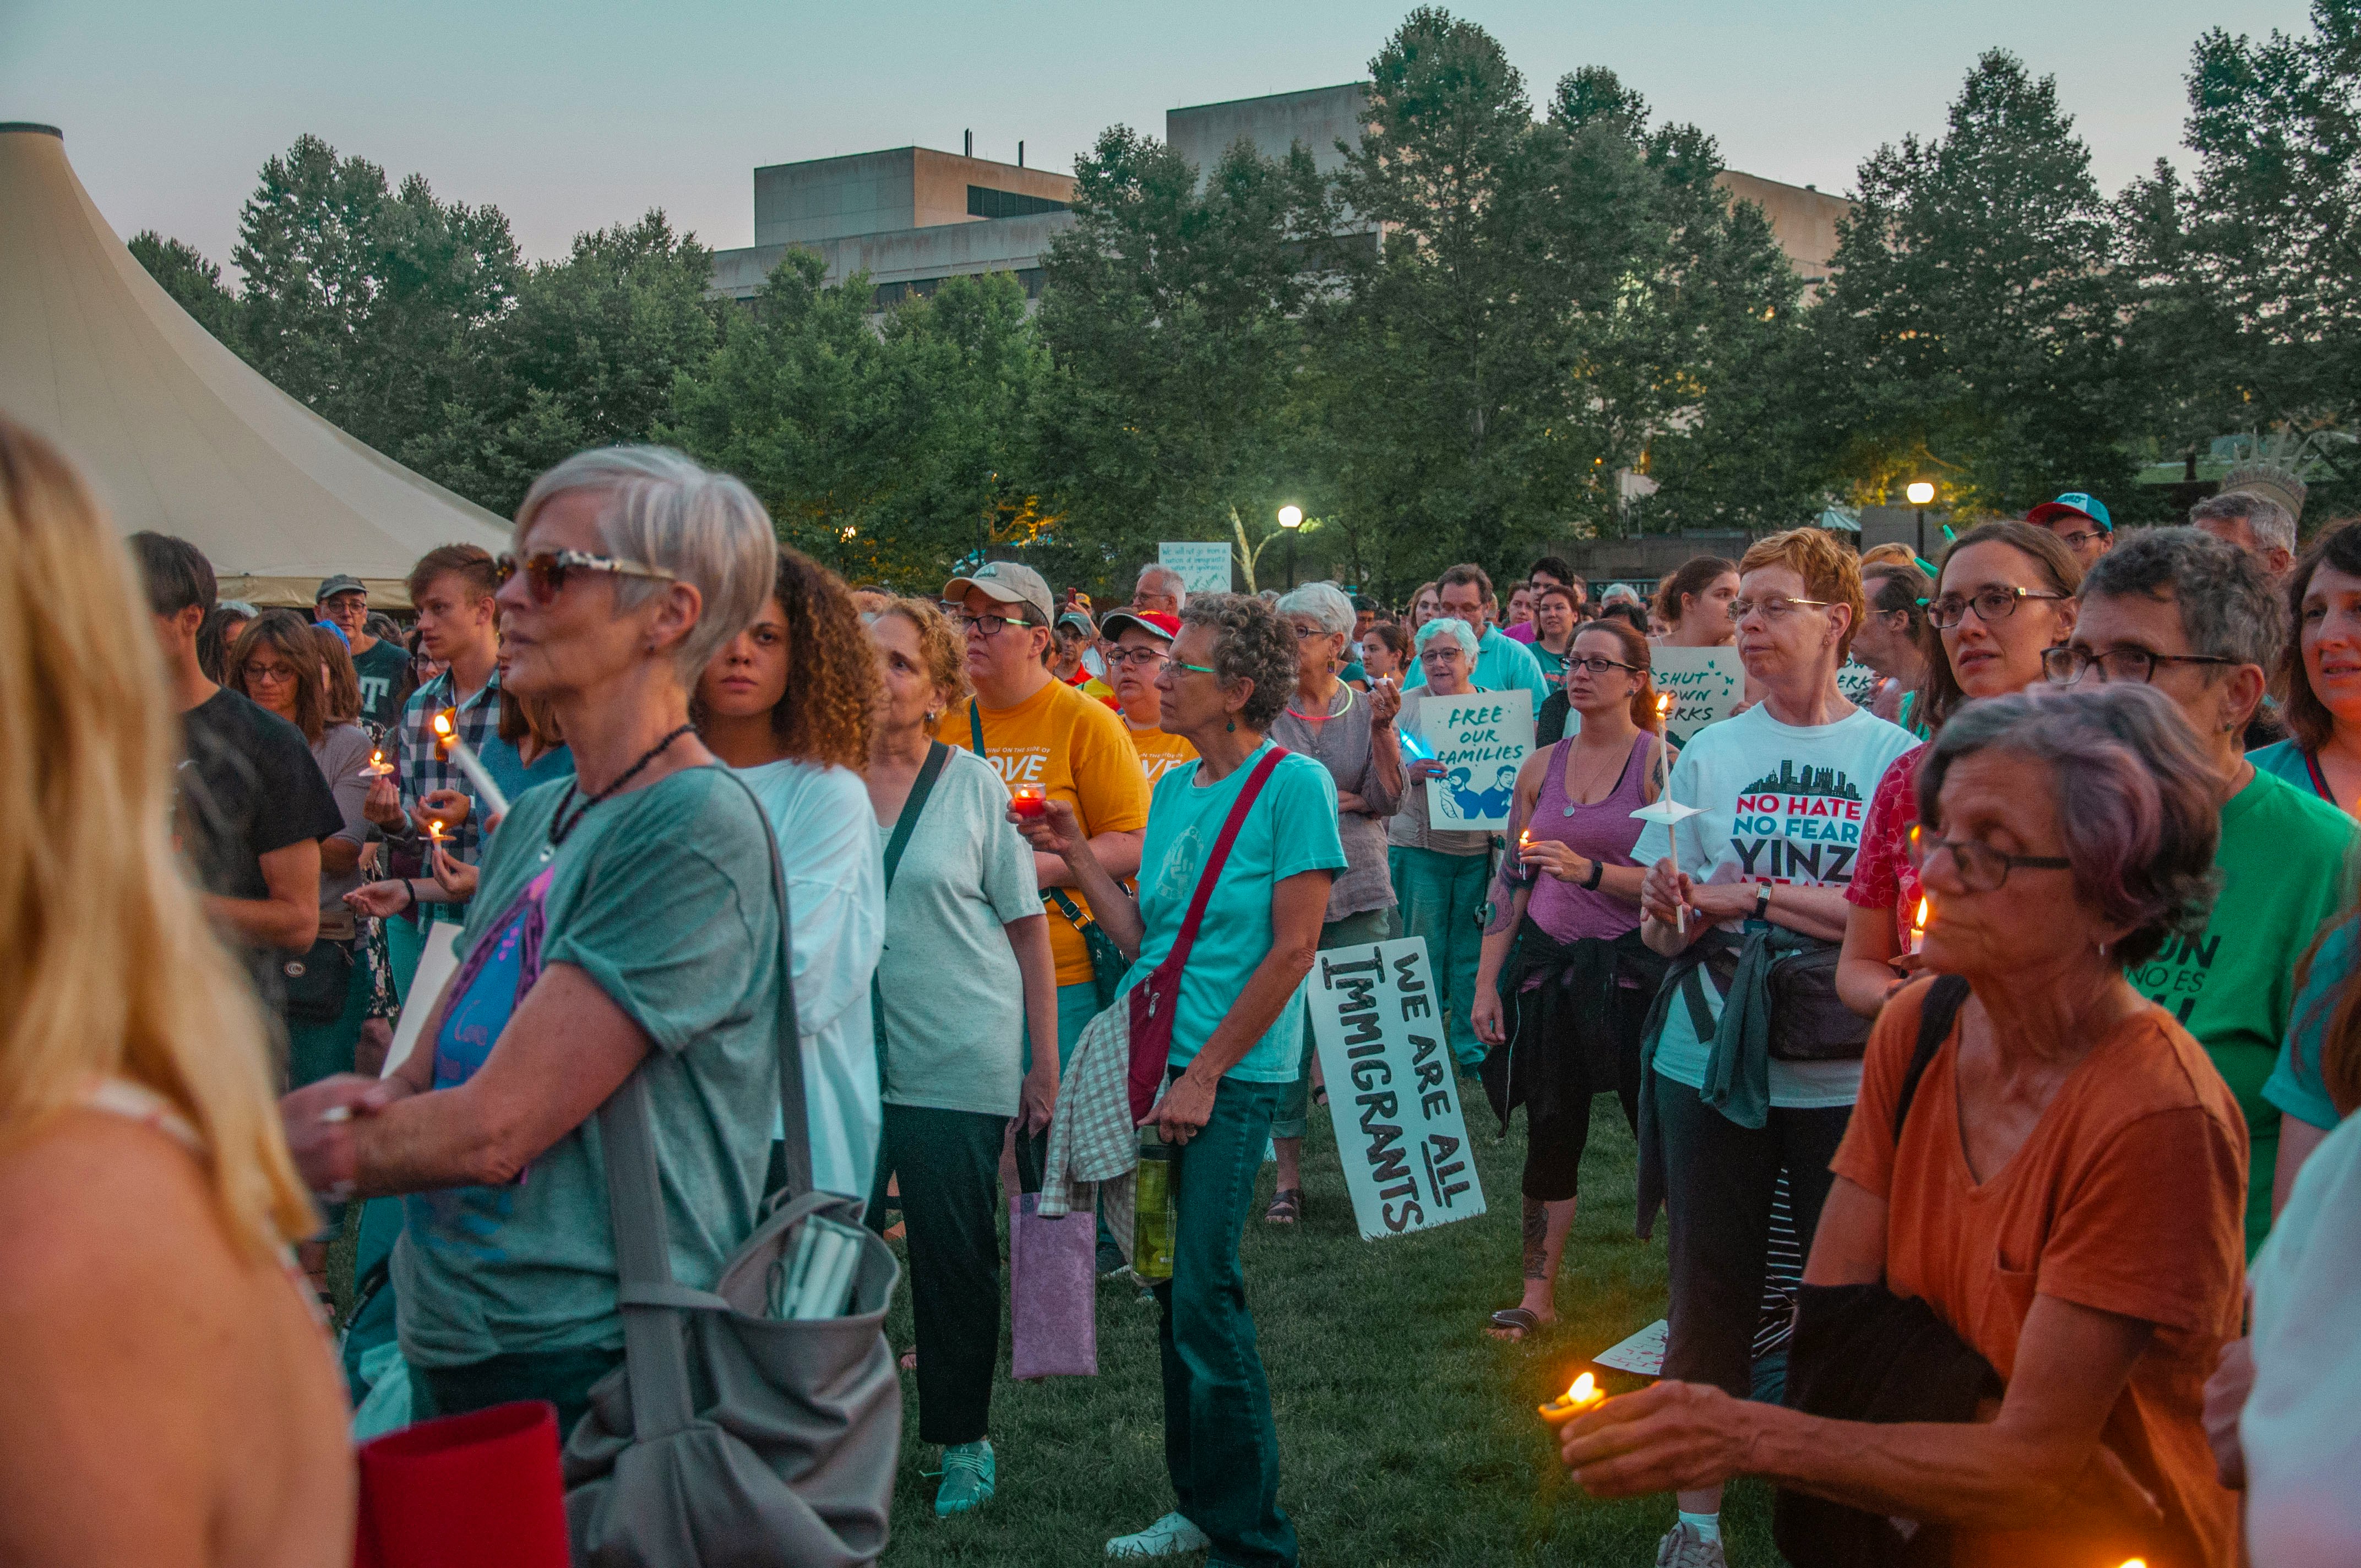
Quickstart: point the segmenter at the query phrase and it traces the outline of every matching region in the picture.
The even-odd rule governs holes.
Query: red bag
[[[504,1404],[465,1415],[425,1421],[366,1442],[357,1452],[360,1483],[355,1568],[566,1568],[570,1559],[555,1408],[544,1400]]]
[[[1272,771],[1290,752],[1273,744],[1246,780],[1200,874],[1193,898],[1172,949],[1156,969],[1130,992],[1128,1098],[1134,1122],[1146,1118],[1166,1078],[1183,972],[1212,894],[1237,835]]]

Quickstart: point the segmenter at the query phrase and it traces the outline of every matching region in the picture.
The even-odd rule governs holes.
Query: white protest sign
[[[1532,693],[1521,689],[1452,696],[1423,696],[1417,714],[1421,739],[1445,771],[1441,778],[1430,780],[1427,791],[1431,827],[1453,830],[1504,830],[1509,821],[1518,772],[1533,747],[1535,731]]]
[[[1181,574],[1187,594],[1228,593],[1232,585],[1232,550],[1227,543],[1163,542],[1159,544],[1159,563]]]
[[[1845,698],[1857,706],[1866,707],[1870,702],[1882,678],[1875,671],[1855,660],[1849,660],[1835,673],[1839,692]]]
[[[381,1070],[381,1076],[390,1077],[401,1067],[419,1042],[427,1015],[433,1012],[451,977],[460,966],[454,944],[463,927],[454,922],[437,920],[431,924]]]
[[[1675,746],[1684,746],[1705,725],[1728,718],[1742,698],[1745,676],[1742,664],[1735,647],[1694,648],[1656,646],[1651,650],[1653,679],[1657,690],[1674,698],[1666,724],[1667,736]]]
[[[1651,1377],[1661,1377],[1668,1330],[1668,1321],[1660,1319],[1593,1358],[1593,1364]]]
[[[1422,937],[1323,951],[1304,985],[1340,1156],[1361,1235],[1370,1241],[1479,1215],[1486,1208],[1457,1096],[1457,1078]]]

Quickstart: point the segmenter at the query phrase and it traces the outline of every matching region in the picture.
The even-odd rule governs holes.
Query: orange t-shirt
[[[1008,709],[984,708],[977,698],[947,713],[937,732],[945,742],[972,749],[972,712],[981,717],[984,755],[1012,789],[1028,784],[1073,804],[1084,836],[1144,829],[1149,794],[1121,717],[1112,709],[1052,678],[1032,696]],[[1049,927],[1059,986],[1091,983],[1093,976],[1085,939],[1053,905],[1049,905]],[[1078,890],[1068,888],[1066,894],[1086,911],[1089,905]]]
[[[1894,1107],[1916,1043],[1924,983],[1887,1003],[1867,1048],[1859,1100],[1832,1169],[1888,1202],[1885,1285],[1898,1295],[1921,1299],[2007,1380],[2023,1323],[2037,1293],[2157,1324],[2102,1432],[2102,1440],[2163,1506],[2168,1534],[2159,1540],[2065,1536],[2036,1525],[2022,1531],[1954,1531],[1956,1565],[2112,1565],[2137,1553],[2153,1564],[2228,1563],[2235,1554],[2236,1496],[2220,1486],[2202,1427],[2202,1391],[2223,1342],[2239,1333],[2244,1280],[2243,1212],[2248,1157],[2244,1116],[2202,1047],[2161,1008],[2151,1005],[2114,1030],[2069,1077],[2022,1146],[1981,1185],[1972,1179],[1960,1133],[1957,1024],[1923,1074],[1898,1149],[1892,1135]]]
[[[1143,730],[1133,727],[1126,720],[1126,730],[1137,756],[1139,764],[1151,792],[1156,782],[1173,768],[1196,760],[1198,756],[1192,744],[1184,738],[1153,727]]]

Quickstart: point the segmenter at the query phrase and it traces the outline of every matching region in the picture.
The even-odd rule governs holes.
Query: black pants
[[[887,1179],[898,1175],[899,1203],[906,1235],[918,1361],[919,1436],[924,1442],[956,1445],[985,1437],[1000,1331],[1001,1296],[997,1219],[998,1163],[1009,1117],[986,1113],[887,1104],[883,1107],[883,1139],[867,1223],[882,1234],[887,1222],[884,1205]]]
[[[1850,1107],[1770,1110],[1763,1129],[1744,1129],[1703,1102],[1697,1091],[1658,1074],[1653,1081],[1667,1178],[1671,1299],[1664,1376],[1713,1385],[1740,1398],[1750,1394],[1752,1343],[1760,1317],[1774,1189],[1783,1165],[1788,1172],[1795,1233],[1806,1256],[1834,1177],[1828,1168],[1850,1119]]]
[[[624,1361],[622,1350],[585,1349],[509,1354],[458,1367],[410,1369],[413,1420],[465,1414],[513,1401],[544,1399],[556,1406],[558,1435],[561,1445],[588,1408],[591,1387]]]

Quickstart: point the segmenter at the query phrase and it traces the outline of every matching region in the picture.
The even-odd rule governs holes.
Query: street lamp
[[[1924,523],[1924,509],[1935,499],[1936,487],[1930,482],[1921,480],[1909,483],[1905,489],[1906,498],[1916,510],[1916,554],[1921,560],[1926,559],[1926,542]]]
[[[1290,503],[1279,508],[1277,521],[1281,529],[1288,531],[1288,587],[1291,591],[1295,585],[1295,537],[1304,520],[1303,510],[1298,506]]]

